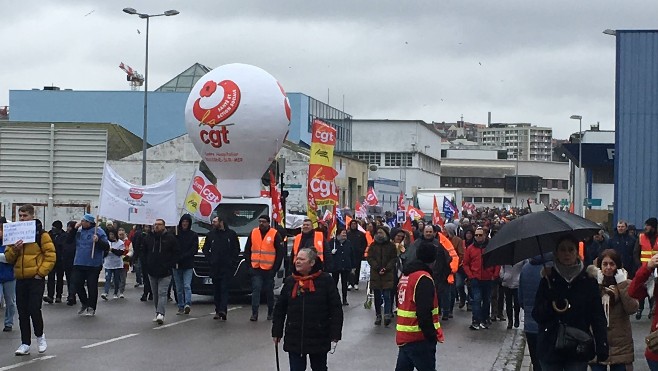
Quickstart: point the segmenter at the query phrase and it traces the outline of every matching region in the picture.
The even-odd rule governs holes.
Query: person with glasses
[[[275,228],[270,227],[270,217],[262,214],[259,218],[259,226],[253,229],[245,245],[245,262],[250,269],[252,285],[252,315],[249,320],[253,322],[258,321],[261,291],[264,289],[266,294],[268,310],[267,315],[267,320],[272,320],[272,316],[274,307],[274,277],[276,273],[280,268],[285,254],[285,248],[282,238]]]
[[[167,293],[171,280],[172,271],[179,257],[178,248],[178,242],[175,236],[169,233],[166,229],[166,222],[162,219],[156,219],[153,228],[153,234],[146,237],[144,245],[144,252],[147,271],[154,300],[154,304],[156,311],[156,315],[153,321],[160,325],[164,323],[165,315],[165,307],[167,303]]]
[[[472,323],[469,328],[473,330],[487,329],[491,325],[490,312],[491,291],[493,287],[495,279],[499,276],[499,267],[484,267],[482,257],[488,243],[488,239],[483,228],[476,228],[474,235],[474,242],[466,248],[464,255],[463,264],[464,271],[470,284],[473,299],[472,308]]]

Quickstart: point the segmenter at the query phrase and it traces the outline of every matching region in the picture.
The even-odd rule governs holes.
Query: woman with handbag
[[[620,371],[631,370],[634,359],[634,348],[630,318],[638,309],[639,304],[637,300],[629,296],[628,289],[631,282],[626,271],[622,266],[621,259],[615,250],[611,249],[603,250],[597,260],[597,266],[589,266],[587,270],[590,277],[596,278],[599,285],[601,298],[608,325],[609,358],[604,362],[590,364],[592,371],[607,371],[609,366],[609,371]]]
[[[655,254],[646,262],[641,265],[637,271],[629,287],[628,292],[631,297],[639,300],[643,300],[648,297],[655,298],[658,285],[655,285],[656,269],[658,266],[658,254]],[[646,337],[646,344],[645,357],[651,371],[658,371],[658,316],[653,316],[652,319],[650,334]]]
[[[543,371],[586,371],[590,360],[597,356],[597,362],[604,362],[608,357],[608,347],[606,321],[597,281],[588,275],[583,264],[578,255],[578,240],[570,235],[560,239],[556,247],[553,268],[544,268],[532,314],[539,327],[537,343],[537,355]]]

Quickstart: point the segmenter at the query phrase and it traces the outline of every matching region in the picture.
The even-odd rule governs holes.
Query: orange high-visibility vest
[[[443,233],[439,232],[438,237],[441,244],[447,250],[449,254],[452,259],[450,263],[451,273],[447,279],[448,284],[452,285],[455,281],[454,275],[457,271],[459,267],[459,258],[457,253],[452,243]]]
[[[644,233],[641,233],[639,237],[639,244],[641,248],[640,257],[640,262],[644,263],[648,262],[652,256],[658,253],[658,237],[652,247],[649,240]]]
[[[276,255],[275,240],[277,232],[274,228],[270,228],[266,234],[264,240],[261,236],[260,228],[256,228],[252,230],[251,237],[251,266],[256,269],[271,270],[274,266]]]
[[[324,236],[322,232],[316,231],[314,234],[314,243],[313,247],[317,250],[319,259],[323,262],[324,256],[323,258],[324,242]],[[292,257],[292,262],[294,263],[297,254],[300,248],[302,234],[295,236],[293,244]]]
[[[398,285],[396,337],[396,342],[398,346],[403,345],[408,343],[426,341],[425,337],[420,328],[418,322],[416,310],[415,292],[418,281],[422,277],[432,278],[428,272],[421,270],[401,277]],[[439,315],[438,298],[435,290],[433,300],[432,318],[435,330],[437,331],[437,335],[442,332],[439,320]]]

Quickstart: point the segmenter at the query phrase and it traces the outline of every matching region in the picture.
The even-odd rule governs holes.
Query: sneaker
[[[115,299],[115,300],[119,298],[118,295],[114,294],[116,295],[113,295],[113,299]]]
[[[378,315],[377,314],[376,319],[374,323],[375,326],[380,326],[382,322],[382,318],[381,315]]]
[[[76,300],[74,299],[67,299],[66,305],[69,306],[73,306],[77,304]]]
[[[164,315],[162,314],[158,314],[156,317],[156,323],[160,325],[162,325],[164,322]]]
[[[87,316],[95,316],[95,310],[92,308],[87,308],[86,315]]]
[[[221,312],[218,314],[220,318],[218,318],[222,321],[226,321],[227,319],[227,314],[223,312]]]
[[[119,298],[124,299],[122,298],[126,298],[125,297],[124,293],[120,293],[119,296]]]
[[[636,320],[640,320],[642,316],[642,310],[638,310],[635,315]]]
[[[176,313],[176,315],[180,315],[184,314],[184,310],[183,308],[179,308]]]
[[[156,317],[153,318],[152,322],[157,322],[158,318],[158,316],[156,313]]]
[[[185,305],[184,308],[184,314],[189,314],[191,312],[191,308],[190,305]]]
[[[6,326],[3,328],[3,332],[11,332],[13,330],[12,326]]]
[[[101,293],[101,298],[106,301],[108,300],[108,295],[107,293],[103,293],[102,295]]]
[[[44,353],[47,349],[47,344],[45,336],[45,334],[41,334],[43,335],[39,337],[37,337],[38,351],[40,353]]]
[[[384,326],[387,327],[389,326],[391,322],[391,318],[390,315],[386,315],[384,318]]]
[[[148,299],[149,301],[153,301],[153,295],[152,294],[148,294]]]
[[[18,356],[29,355],[30,353],[30,346],[26,344],[21,344],[17,350],[15,351],[15,355]]]
[[[490,325],[485,322],[484,323],[480,323],[480,328],[483,329],[488,329]]]
[[[476,331],[480,329],[480,325],[477,323],[472,323],[469,327],[469,329]]]
[[[458,306],[459,309],[463,309],[466,304],[465,300],[460,300]]]
[[[55,303],[61,303],[62,301],[62,300],[61,296],[58,296],[57,298],[56,296]]]
[[[359,285],[357,284],[356,283],[353,287],[355,291],[358,291],[359,289]]]
[[[351,291],[353,287],[351,284],[349,286],[348,284],[347,291]]]
[[[54,301],[52,297],[44,296],[43,299],[43,301],[49,304],[53,304]]]
[[[349,304],[345,299],[342,304],[344,306],[349,306]]]
[[[84,315],[87,311],[88,307],[87,307],[83,305],[80,310],[79,310],[77,314],[80,315]]]
[[[214,320],[218,320],[222,317],[221,316],[219,312],[216,312],[213,318]]]
[[[251,318],[250,316],[250,321],[254,322],[257,321],[258,321],[258,315],[256,314],[252,314]]]
[[[144,302],[147,301],[147,297],[146,295],[142,295],[140,299],[140,301]]]

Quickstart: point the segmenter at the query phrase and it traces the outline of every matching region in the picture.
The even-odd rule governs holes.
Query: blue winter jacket
[[[14,268],[12,264],[7,264],[4,253],[6,246],[2,245],[2,241],[0,239],[0,283],[3,283],[11,281],[15,279],[14,272]]]
[[[75,233],[76,249],[74,260],[74,266],[101,267],[103,263],[104,253],[109,250],[109,243],[105,232],[100,228],[95,229],[93,225],[87,229],[80,227],[76,233],[75,229],[72,233]],[[98,241],[95,245],[93,258],[91,254],[92,253],[93,239],[94,231],[98,236]]]
[[[524,311],[524,331],[528,333],[537,334],[539,329],[537,323],[532,316],[536,295],[540,282],[542,278],[541,273],[544,263],[548,266],[552,266],[552,253],[547,253],[544,258],[540,255],[532,258],[522,268],[519,281],[519,291],[518,289],[519,302]]]

